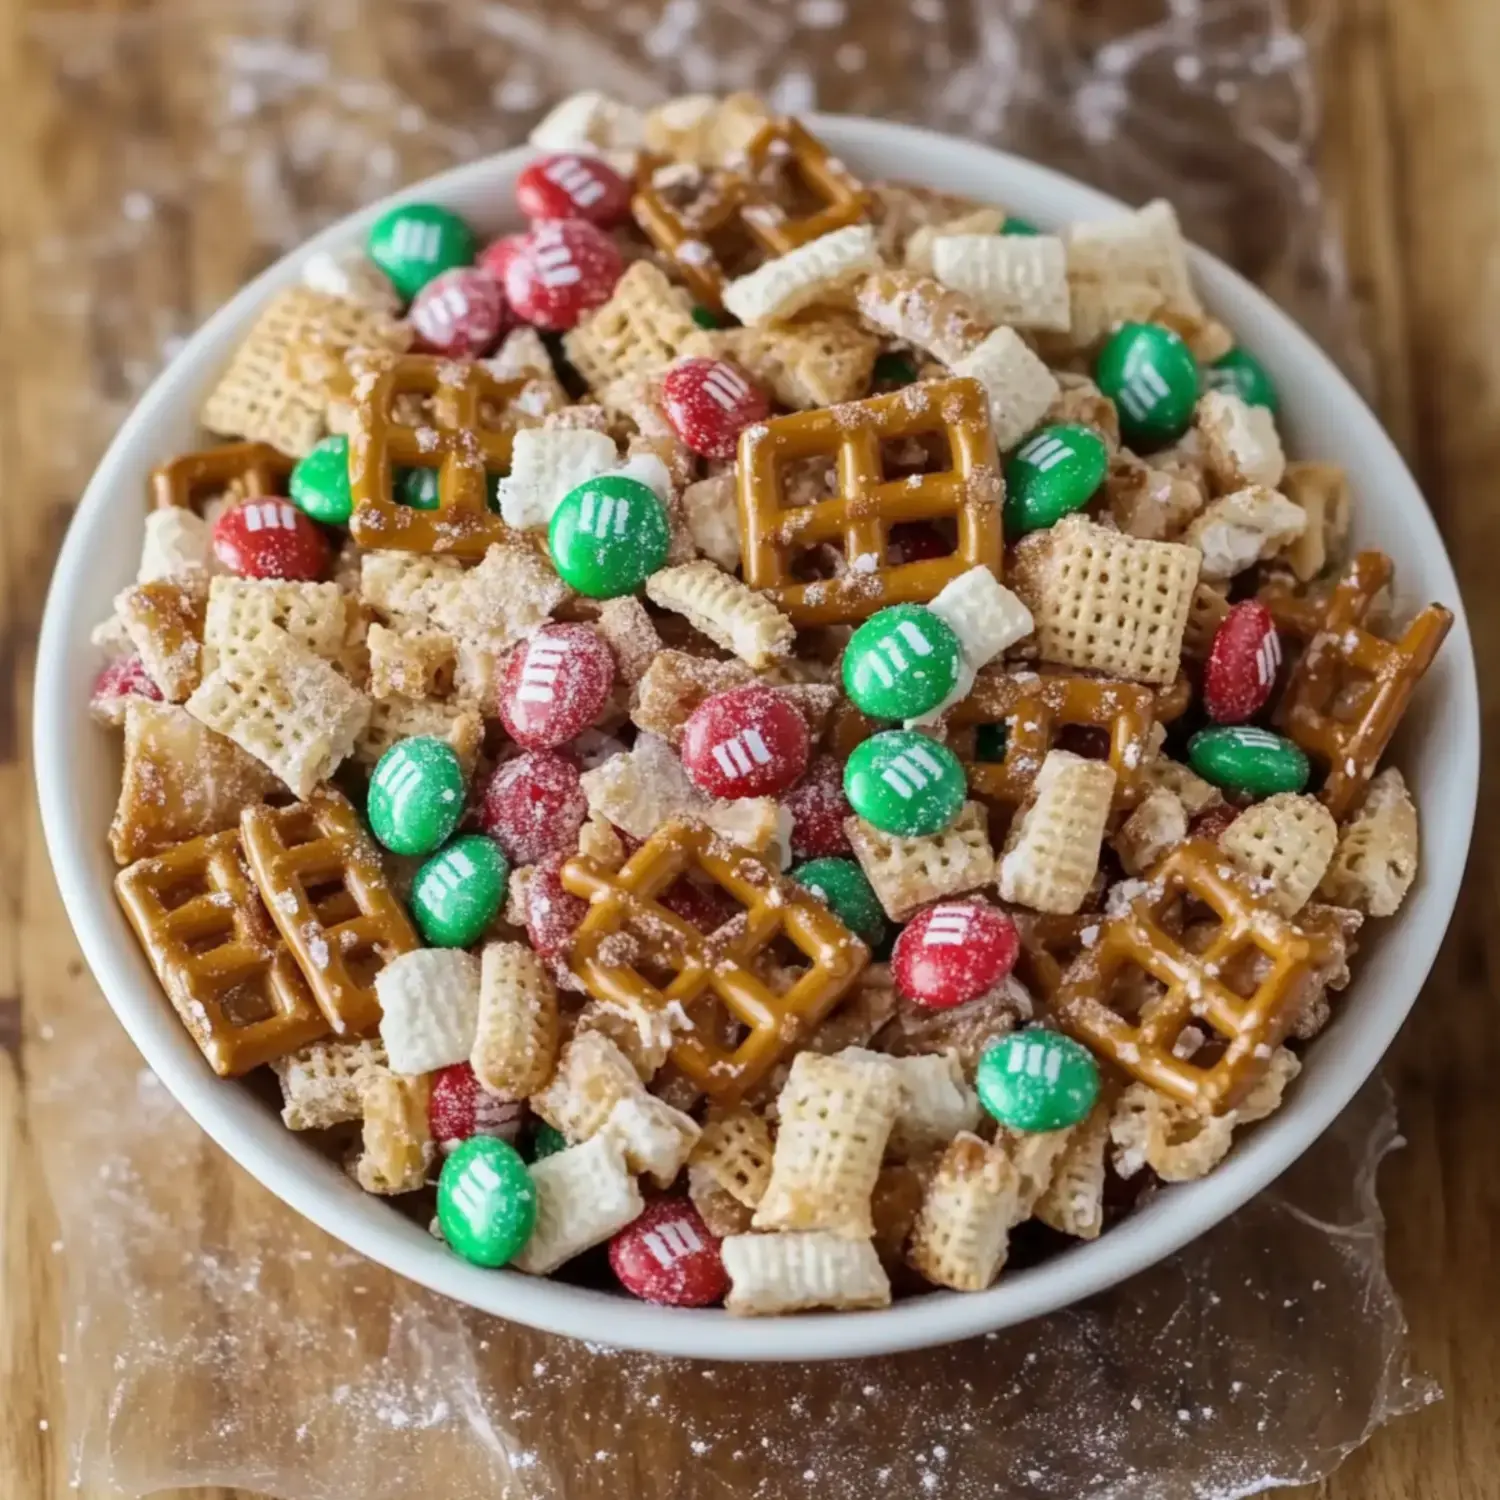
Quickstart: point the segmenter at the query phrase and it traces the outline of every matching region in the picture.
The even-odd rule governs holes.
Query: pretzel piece
[[[1373,778],[1363,804],[1341,829],[1337,847],[1318,890],[1325,900],[1374,916],[1394,916],[1416,878],[1421,853],[1417,810],[1398,768],[1388,767]]]
[[[829,1232],[811,1231],[770,1234],[740,1234],[724,1238],[720,1249],[731,1284],[724,1310],[735,1316],[772,1316],[822,1307],[844,1310],[889,1306],[891,1297],[890,1282],[869,1239],[849,1239]]]
[[[845,820],[844,828],[856,857],[888,916],[894,921],[904,921],[929,902],[975,890],[994,879],[995,865],[988,832],[988,815],[980,803],[966,802],[952,825],[938,835],[905,838],[881,831],[857,816]]]
[[[1219,846],[1237,867],[1252,879],[1283,916],[1295,917],[1317,889],[1332,860],[1340,836],[1329,811],[1313,797],[1282,792],[1244,809],[1218,838]]]
[[[599,1134],[532,1164],[530,1171],[536,1194],[536,1219],[533,1234],[511,1262],[517,1269],[532,1275],[546,1275],[591,1247],[605,1241],[640,1215],[646,1205],[628,1170],[621,1144],[609,1134]]]
[[[264,442],[237,442],[181,454],[151,470],[147,490],[153,510],[179,510],[202,519],[207,502],[221,500],[226,494],[239,498],[285,495],[293,463],[286,453]]]
[[[374,982],[380,1008],[380,1033],[392,1072],[419,1074],[467,1061],[473,1049],[477,1025],[480,983],[480,960],[460,949],[416,949],[397,956],[382,969]]]
[[[656,571],[646,582],[646,596],[659,606],[683,615],[698,630],[757,670],[770,666],[774,660],[789,654],[797,636],[795,626],[774,604],[706,559]]]

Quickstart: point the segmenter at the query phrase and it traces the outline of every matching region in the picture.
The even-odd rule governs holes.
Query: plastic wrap
[[[573,1344],[481,1317],[363,1262],[300,1220],[220,1157],[145,1070],[96,993],[60,985],[28,1054],[36,1130],[56,1208],[67,1330],[62,1385],[74,1480],[137,1495],[167,1486],[236,1485],[294,1500],[393,1500],[577,1494],[843,1496],[1230,1497],[1322,1476],[1381,1423],[1433,1396],[1408,1370],[1404,1324],[1384,1267],[1375,1174],[1397,1133],[1388,1089],[1373,1082],[1297,1169],[1215,1232],[1112,1294],[1018,1329],[929,1353],[838,1366],[752,1368],[677,1363]],[[1170,195],[1192,234],[1267,285],[1349,365],[1346,302],[1309,155],[1315,119],[1309,37],[1290,30],[1275,0],[1055,5],[1043,0],[799,0],[563,0],[517,5],[286,3],[159,6],[150,20],[53,13],[37,25],[31,45],[77,107],[122,112],[119,131],[96,119],[99,192],[35,241],[34,295],[60,328],[88,309],[103,349],[92,390],[48,393],[75,442],[53,454],[59,486],[79,488],[125,407],[194,323],[241,279],[330,219],[402,182],[516,141],[554,97],[593,86],[641,103],[686,90],[763,89],[781,106],[883,114],[998,142],[1134,199]],[[145,93],[159,130],[131,128]]]

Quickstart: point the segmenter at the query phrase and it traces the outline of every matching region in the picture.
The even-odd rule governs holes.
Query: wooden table
[[[131,29],[165,4],[78,0],[72,16],[110,15],[120,54],[103,113],[97,85],[39,65],[27,28],[74,25],[42,2],[0,0],[0,305],[0,804],[15,811],[0,824],[0,1446],[0,1494],[20,1500],[69,1495],[60,1435],[41,1417],[55,1397],[57,1321],[41,1192],[27,1128],[26,1055],[70,1007],[96,1003],[53,888],[30,790],[29,706],[34,642],[47,576],[89,455],[100,450],[131,382],[122,362],[143,340],[142,326],[79,306],[69,336],[44,339],[29,274],[36,245],[88,221],[92,196],[113,191],[111,121],[129,120],[133,146],[172,161],[187,126],[160,107],[158,69],[197,67],[195,40],[215,30],[206,7],[193,27],[136,50]],[[1381,411],[1418,473],[1444,530],[1464,585],[1484,676],[1500,668],[1500,593],[1493,581],[1500,550],[1500,280],[1493,269],[1500,230],[1500,97],[1492,73],[1500,48],[1500,11],[1487,0],[1342,0],[1326,48],[1323,171],[1342,221]],[[1445,1402],[1378,1433],[1325,1488],[1330,1497],[1458,1499],[1493,1492],[1500,1393],[1500,1300],[1494,1289],[1500,1191],[1493,1150],[1500,1028],[1493,990],[1500,955],[1497,862],[1487,840],[1500,826],[1495,790],[1485,787],[1464,901],[1426,994],[1390,1059],[1409,1145],[1384,1172],[1391,1263],[1410,1315],[1417,1363],[1443,1383]],[[240,198],[207,184],[194,212],[173,227],[178,256],[169,264],[137,261],[118,246],[94,241],[101,277],[128,277],[142,305],[204,313],[239,283],[262,254]],[[398,22],[338,43],[372,50],[391,77],[412,88]],[[198,1168],[223,1201],[234,1202],[236,1174],[205,1143]],[[1485,682],[1486,716],[1493,728],[1499,701],[1492,676]],[[408,176],[425,170],[420,144],[401,159]],[[459,71],[446,81],[475,90],[487,85]]]

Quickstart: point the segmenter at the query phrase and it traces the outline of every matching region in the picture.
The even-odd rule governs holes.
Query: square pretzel
[[[1063,728],[1073,726],[1107,731],[1110,741],[1108,761],[1115,772],[1114,809],[1133,807],[1142,791],[1141,771],[1148,757],[1149,734],[1155,719],[1156,694],[1143,686],[1058,673],[983,671],[977,676],[972,693],[951,711],[950,724],[960,727],[1003,722],[1006,726],[1004,757],[998,762],[964,760],[970,791],[993,802],[1017,807],[1027,799],[1044,760]]]
[[[1233,871],[1213,844],[1197,838],[1176,846],[1152,872],[1149,888],[1121,914],[1103,919],[1096,942],[1082,951],[1067,968],[1051,1003],[1058,1024],[1135,1078],[1204,1113],[1218,1114],[1233,1108],[1265,1072],[1276,1047],[1300,1014],[1326,954],[1326,940],[1279,915],[1271,902],[1256,896],[1247,879]],[[1167,925],[1168,911],[1183,897],[1205,904],[1221,922],[1202,952],[1189,951]],[[1146,1000],[1134,1021],[1123,1016],[1108,1003],[1115,982],[1134,966],[1162,984],[1163,992]],[[1173,1050],[1189,1023],[1214,1030],[1226,1044],[1204,1065]],[[1238,995],[1220,977],[1252,949],[1266,960],[1250,996]]]
[[[184,508],[201,515],[205,503],[232,489],[241,497],[285,495],[294,460],[263,442],[236,442],[180,455],[152,469],[149,481],[149,494],[153,509]]]
[[[247,858],[272,919],[302,969],[329,1027],[341,1037],[374,1032],[382,1013],[374,985],[375,974],[393,959],[421,946],[404,909],[386,881],[378,853],[350,802],[333,788],[316,788],[305,801],[285,808],[249,807],[241,815],[240,833]]]
[[[744,577],[751,587],[765,590],[798,627],[859,622],[889,604],[929,602],[949,581],[976,566],[987,566],[999,579],[1002,567],[1001,487],[985,389],[975,380],[953,379],[925,383],[861,401],[779,417],[745,430],[739,449],[739,506]],[[897,523],[953,518],[957,531],[957,549],[948,557],[896,564],[888,562],[888,532]],[[889,440],[940,434],[949,444],[952,464],[947,470],[886,480],[881,446]],[[790,462],[821,457],[836,469],[836,496],[802,505],[789,504],[785,470]],[[799,583],[793,570],[797,554],[822,544],[842,546],[846,567],[841,577]]]
[[[672,819],[615,872],[603,871],[585,858],[573,858],[562,867],[562,884],[573,894],[592,901],[575,937],[569,965],[595,999],[643,1015],[677,1006],[695,1021],[674,1045],[670,1056],[677,1067],[716,1102],[733,1103],[770,1071],[784,1054],[816,1027],[848,991],[868,958],[868,951],[811,892],[781,878],[757,856],[727,844],[702,823]],[[662,905],[657,898],[688,871],[696,871],[733,896],[745,911],[708,936]],[[756,958],[783,936],[812,962],[783,993],[776,993],[756,972]],[[706,1017],[691,1014],[700,1001],[705,1015],[720,1007],[748,1030],[742,1039],[725,1043],[710,1039]],[[632,947],[648,947],[652,963],[674,972],[670,981],[660,985],[637,969]]]
[[[1296,597],[1284,586],[1269,584],[1260,595],[1280,630],[1304,642],[1305,649],[1290,674],[1274,720],[1328,772],[1318,795],[1337,821],[1357,809],[1417,686],[1454,622],[1451,610],[1431,603],[1410,622],[1399,641],[1387,641],[1364,628],[1365,617],[1394,570],[1390,557],[1376,551],[1363,551],[1353,558],[1323,606],[1313,599]]]
[[[410,355],[392,357],[356,379],[350,447],[350,482],[354,505],[349,534],[359,546],[479,559],[490,545],[511,536],[510,528],[488,507],[487,475],[508,471],[517,419],[512,405],[527,387],[525,378],[499,379],[478,363],[464,363],[430,356]],[[397,465],[438,470],[438,508],[420,511],[393,499],[394,469]],[[401,420],[398,404],[402,397],[426,398],[431,415],[414,423]],[[484,407],[499,409],[500,426],[485,425]]]
[[[290,1054],[327,1035],[328,1024],[292,954],[278,936],[247,869],[239,832],[232,829],[176,845],[162,854],[137,861],[116,876],[116,893],[170,1001],[216,1073],[229,1078]]]

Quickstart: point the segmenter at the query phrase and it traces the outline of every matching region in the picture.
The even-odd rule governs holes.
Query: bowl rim
[[[488,1313],[590,1343],[673,1356],[739,1360],[817,1360],[866,1356],[936,1345],[1017,1324],[1103,1291],[1171,1254],[1218,1223],[1285,1170],[1317,1139],[1375,1068],[1421,989],[1453,912],[1472,829],[1480,760],[1478,691],[1470,633],[1450,561],[1415,482],[1378,420],[1326,354],[1263,293],[1205,250],[1191,248],[1192,269],[1207,301],[1233,328],[1255,327],[1254,345],[1302,368],[1357,444],[1373,453],[1423,536],[1424,555],[1456,617],[1445,648],[1455,699],[1443,707],[1455,722],[1443,755],[1457,797],[1442,835],[1444,859],[1426,861],[1423,885],[1436,915],[1403,937],[1405,985],[1396,993],[1364,996],[1353,1026],[1337,1023],[1345,1046],[1324,1065],[1318,1089],[1302,1088],[1207,1178],[1170,1189],[1101,1238],[1003,1278],[985,1293],[934,1292],[877,1310],[738,1320],[719,1310],[669,1309],[541,1278],[483,1270],[454,1257],[422,1228],[349,1184],[336,1166],[305,1147],[244,1088],[229,1088],[209,1070],[144,967],[108,887],[91,871],[104,831],[85,825],[72,789],[77,705],[68,689],[70,660],[88,645],[79,582],[112,500],[153,428],[200,394],[205,363],[217,368],[230,341],[271,292],[298,279],[300,265],[311,253],[355,244],[374,219],[394,205],[418,199],[449,201],[486,190],[499,197],[536,151],[523,145],[427,178],[337,221],[259,274],[199,328],[141,397],[100,461],[69,525],[48,592],[37,654],[33,746],[44,834],[57,883],[85,958],[112,1008],[152,1070],[204,1131],[255,1179],[335,1239],[411,1280]],[[1126,205],[1061,173],[990,147],[913,126],[855,116],[812,115],[811,119],[834,150],[895,163],[923,156],[943,165],[938,175],[985,183],[988,195],[1045,224],[1122,211]]]

